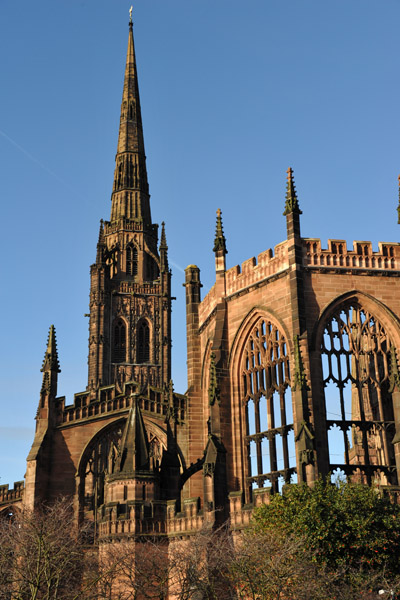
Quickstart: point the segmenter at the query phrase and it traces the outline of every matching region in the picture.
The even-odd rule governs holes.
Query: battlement
[[[241,266],[237,265],[227,270],[225,274],[226,290],[226,296],[228,297],[242,290],[258,283],[285,270],[289,267],[288,252],[288,242],[284,241],[274,247],[274,252],[270,249],[264,251],[258,255],[257,259],[253,257],[243,262]],[[215,286],[213,286],[200,304],[199,317],[200,323],[204,322],[214,309],[218,301],[215,295]]]
[[[303,265],[308,266],[358,269],[379,270],[400,270],[400,243],[394,243],[378,242],[378,252],[373,252],[371,241],[353,241],[353,250],[349,250],[345,240],[337,239],[329,239],[327,249],[321,248],[321,240],[317,238],[303,238]]]
[[[167,526],[168,534],[182,535],[184,534],[193,533],[202,529],[206,520],[204,515],[204,511],[200,510],[200,500],[197,496],[196,498],[188,498],[183,501],[183,509],[181,513],[176,513],[176,502],[173,500],[167,502]]]
[[[18,481],[14,483],[14,487],[10,490],[8,484],[2,485],[0,487],[0,505],[6,504],[20,500],[23,498],[24,488],[24,481]]]
[[[113,385],[100,388],[95,399],[90,399],[90,395],[88,391],[81,392],[74,395],[74,401],[73,405],[65,406],[65,397],[56,398],[59,403],[61,415],[61,423],[66,424],[74,422],[79,420],[91,418],[97,418],[118,411],[125,411],[129,410],[132,400],[131,394],[136,394],[140,384],[134,381],[129,381],[124,384],[123,394],[118,393],[116,387]],[[148,386],[147,393],[147,397],[141,396],[138,400],[141,410],[156,416],[165,417],[170,403],[169,394],[171,393]],[[186,405],[186,396],[172,392],[172,402],[174,411],[178,420],[183,421],[185,417]]]

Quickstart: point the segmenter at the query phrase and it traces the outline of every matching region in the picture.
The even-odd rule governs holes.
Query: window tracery
[[[290,367],[286,339],[272,322],[260,319],[253,328],[246,342],[241,366],[242,396],[245,407],[246,431],[246,446],[248,461],[247,467],[249,488],[263,486],[268,480],[274,492],[278,492],[282,482],[289,483],[296,470],[295,466],[293,420],[291,396],[286,393],[290,385]]]
[[[113,350],[113,363],[121,363],[126,361],[126,328],[125,324],[122,319],[118,319],[115,324],[113,333],[114,337]]]
[[[146,363],[150,361],[150,331],[148,323],[144,319],[140,321],[138,326],[137,339],[137,363]]]
[[[386,331],[377,318],[355,301],[351,301],[340,306],[325,325],[321,349],[329,450],[331,471],[338,470],[368,483],[374,480],[383,484],[397,484],[393,446],[392,441],[395,431],[392,395],[390,391],[391,355],[392,344]]]
[[[106,472],[112,472],[111,466],[110,462],[116,459],[122,435],[123,425],[121,421],[114,424],[109,428],[94,439],[88,448],[80,468],[81,482],[81,504],[83,505],[85,512],[91,511],[95,514],[98,507],[104,503],[104,482]]]
[[[126,249],[126,272],[128,276],[136,276],[138,272],[138,255],[137,248],[129,244]]]

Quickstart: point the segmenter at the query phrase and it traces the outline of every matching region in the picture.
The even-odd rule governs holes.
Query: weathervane
[[[129,23],[132,24],[133,20],[132,22],[132,15],[133,7],[132,4],[129,10],[129,13],[130,19]]]

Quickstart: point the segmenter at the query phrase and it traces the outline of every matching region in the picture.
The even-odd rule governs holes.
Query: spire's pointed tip
[[[61,372],[58,356],[55,327],[54,324],[51,324],[49,330],[46,349],[42,367],[41,370],[42,372],[47,370],[56,371],[57,373]]]
[[[129,28],[132,29],[133,25],[132,15],[133,9],[133,7],[132,4],[129,10]]]
[[[120,458],[116,466],[117,471],[124,473],[130,473],[142,470],[149,470],[150,466],[150,458],[148,437],[137,396],[132,397],[131,407],[127,419],[122,439]]]
[[[162,227],[161,231],[160,246],[160,250],[168,250],[168,247],[166,239],[165,226],[165,222],[163,221],[161,225]]]
[[[217,216],[216,225],[216,231],[213,250],[215,252],[222,250],[224,254],[227,254],[226,241],[223,230],[222,217],[222,212],[219,207],[216,212]]]
[[[98,240],[98,244],[100,244],[104,243],[104,222],[102,218],[100,221],[99,233]]]
[[[285,216],[291,213],[303,214],[301,210],[300,211],[297,195],[293,174],[293,170],[290,166],[287,171],[287,188],[286,195],[285,210],[283,214]]]

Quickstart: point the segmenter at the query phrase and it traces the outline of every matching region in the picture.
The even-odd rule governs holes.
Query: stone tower
[[[168,266],[166,237],[163,224],[160,246],[158,250],[158,225],[152,223],[147,173],[132,25],[130,21],[127,54],[114,178],[111,202],[111,216],[109,221],[101,221],[96,260],[91,269],[89,342],[89,366],[88,383],[91,398],[95,397],[99,387],[115,384],[120,393],[126,381],[135,381],[140,388],[149,384],[159,387],[168,383],[171,377],[171,332],[170,315],[171,311],[170,272]]]
[[[130,22],[115,168],[111,199],[110,221],[101,220],[95,262],[91,267],[88,373],[88,384],[85,391],[75,394],[73,405],[66,405],[64,397],[57,397],[57,378],[60,370],[57,355],[54,326],[50,330],[43,368],[43,383],[37,415],[36,436],[28,459],[25,501],[31,507],[43,500],[50,500],[62,494],[75,497],[78,514],[83,518],[94,519],[96,532],[98,519],[110,516],[109,510],[99,508],[113,502],[110,498],[118,497],[121,489],[129,490],[125,499],[135,501],[140,486],[142,504],[147,505],[162,496],[164,502],[177,494],[180,463],[177,457],[177,423],[183,419],[186,398],[174,393],[171,378],[171,279],[164,222],[158,239],[158,225],[152,223],[132,23],[132,18]],[[137,464],[136,447],[149,456],[143,464]],[[129,468],[125,452],[134,459]],[[146,495],[138,481],[146,483]]]

